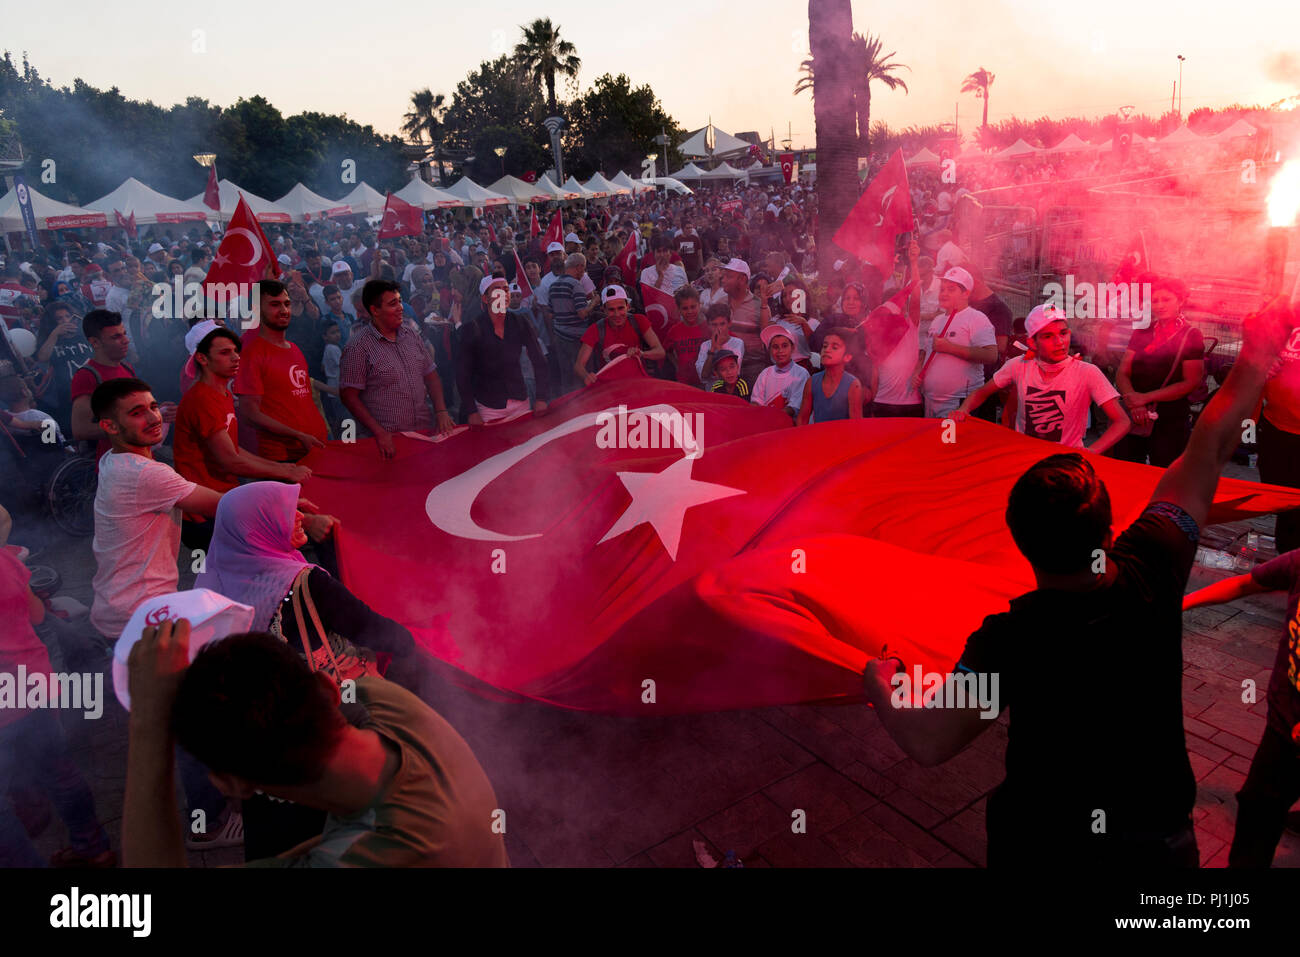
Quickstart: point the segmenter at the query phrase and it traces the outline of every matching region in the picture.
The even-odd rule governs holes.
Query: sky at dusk
[[[520,36],[519,24],[550,15],[583,58],[582,89],[602,73],[627,73],[635,85],[650,84],[669,113],[687,130],[712,122],[728,132],[775,130],[778,145],[790,129],[796,148],[814,143],[810,96],[792,96],[799,63],[808,55],[807,4],[790,0],[643,4],[563,2],[407,3],[353,4],[324,0],[312,5],[223,0],[207,5],[67,0],[54,16],[30,6],[6,11],[0,46],[19,57],[25,51],[43,75],[61,87],[79,77],[100,88],[116,86],[128,97],[169,105],[194,94],[222,107],[260,93],[287,115],[307,110],[345,114],[384,133],[397,132],[412,90],[426,86],[450,96],[457,82],[482,61],[509,51]],[[982,66],[994,73],[989,119],[1107,115],[1123,104],[1155,116],[1168,109],[1180,53],[1185,56],[1183,109],[1269,103],[1300,91],[1300,5],[1291,0],[1255,0],[1233,6],[1206,2],[1138,4],[1128,0],[1098,0],[1069,4],[1042,0],[882,3],[854,2],[854,29],[878,34],[910,71],[902,71],[909,95],[873,86],[872,117],[896,127],[952,121],[956,106],[963,133],[978,126],[981,100],[958,92],[963,77]],[[194,30],[202,30],[207,52],[194,52]]]

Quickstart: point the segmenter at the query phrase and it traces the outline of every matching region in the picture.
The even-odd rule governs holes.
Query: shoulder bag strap
[[[335,680],[337,680],[338,670],[328,636],[321,624],[315,610],[314,604],[311,600],[307,582],[311,567],[303,569],[295,579],[292,594],[292,604],[304,652],[309,666],[313,671],[317,670],[309,638],[303,610],[303,597],[305,594],[313,625],[335,668]]]

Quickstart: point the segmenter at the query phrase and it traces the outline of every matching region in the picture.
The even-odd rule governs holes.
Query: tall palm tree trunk
[[[982,126],[987,128],[988,124],[988,108],[989,102],[988,95],[988,89],[987,86],[984,90],[983,103],[983,107]]]
[[[870,150],[869,127],[870,108],[871,104],[870,81],[864,78],[861,82],[861,86],[855,97],[858,129],[858,156],[864,157],[869,155]]]
[[[814,100],[817,164],[818,223],[816,240],[819,273],[823,276],[831,275],[833,261],[840,257],[832,246],[831,238],[845,219],[858,197],[856,112],[854,106],[855,79],[851,74],[850,40],[852,32],[851,0],[809,0],[809,35],[814,64]]]

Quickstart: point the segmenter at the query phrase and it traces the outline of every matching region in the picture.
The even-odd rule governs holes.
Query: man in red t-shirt
[[[594,351],[599,351],[597,367],[610,360],[615,350],[626,350],[627,355],[648,360],[663,360],[666,352],[651,327],[647,316],[638,314],[629,318],[627,294],[621,286],[609,285],[601,292],[605,318],[589,327],[580,340],[581,344],[574,368],[577,375],[589,386],[596,381],[596,376],[587,367]]]
[[[286,286],[274,279],[259,282],[260,322],[257,328],[245,334],[238,374],[233,389],[239,397],[239,412],[257,431],[259,456],[277,462],[296,462],[312,448],[323,447],[329,431],[323,417],[313,400],[307,362],[299,348],[285,338],[291,319],[291,302]]]
[[[111,447],[108,438],[94,419],[91,409],[91,396],[98,385],[111,379],[136,376],[134,369],[124,361],[130,349],[130,343],[120,314],[102,309],[93,309],[82,319],[82,330],[93,351],[92,357],[74,373],[70,383],[72,438],[79,441],[95,441],[97,445],[97,456],[102,457]],[[165,402],[160,408],[165,423],[175,420],[175,405]]]

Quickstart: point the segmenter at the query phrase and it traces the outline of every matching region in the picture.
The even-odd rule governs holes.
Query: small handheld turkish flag
[[[615,258],[613,264],[620,268],[626,282],[631,283],[636,279],[636,269],[638,260],[637,253],[636,232],[632,231],[629,235],[627,242],[620,253]]]
[[[912,232],[915,227],[903,153],[898,149],[869,185],[843,223],[832,237],[835,244],[874,266],[885,276],[893,274],[895,245],[898,234]]]
[[[671,294],[642,282],[640,288],[646,314],[656,335],[662,340],[667,327],[673,323],[678,317],[675,298]]]
[[[490,241],[494,244],[498,244],[499,241],[493,224],[489,221],[487,224],[488,233]]]
[[[535,207],[531,207],[530,238],[535,238],[541,233],[540,225],[536,213]]]
[[[407,236],[420,235],[422,231],[422,212],[420,208],[408,203],[390,192],[387,197],[381,226],[377,234],[378,240]]]
[[[114,209],[117,225],[125,229],[127,234],[128,238],[133,239],[137,238],[137,228],[133,211],[129,217],[123,217],[119,210]]]
[[[205,190],[203,201],[204,205],[216,211],[220,211],[220,201],[217,175],[214,162],[209,168],[209,175]]]
[[[546,234],[544,238],[544,245],[549,246],[552,242],[563,244],[563,231],[562,214],[558,209],[552,218],[550,223],[547,228]]]
[[[525,300],[534,294],[531,285],[528,280],[522,262],[520,261],[517,251],[514,256],[516,271],[516,280],[521,292],[521,300]]]
[[[792,179],[794,164],[795,154],[791,153],[784,153],[780,155],[780,163],[783,176],[786,184],[789,185]]]
[[[204,281],[205,287],[221,286],[210,294],[225,300],[229,300],[230,283],[245,287],[266,278],[279,277],[281,270],[270,243],[241,193],[236,208]],[[205,297],[209,294],[205,288]]]

